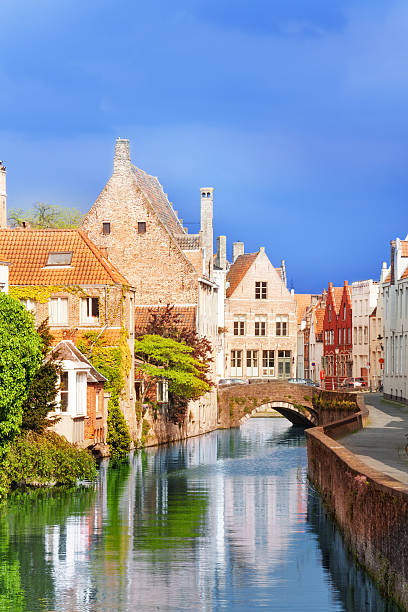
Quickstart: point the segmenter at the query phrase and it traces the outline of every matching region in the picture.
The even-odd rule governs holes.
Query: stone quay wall
[[[361,564],[373,577],[383,592],[408,611],[408,487],[396,480],[368,467],[337,441],[339,437],[360,430],[369,415],[365,406],[363,397],[359,396],[357,400],[358,410],[353,414],[327,425],[310,429],[306,431],[308,452],[309,478],[320,493],[327,507],[333,515],[343,534],[346,544]]]

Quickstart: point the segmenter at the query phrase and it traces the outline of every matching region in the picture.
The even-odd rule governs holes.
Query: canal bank
[[[73,491],[39,491],[35,495],[10,500],[0,511],[0,575],[9,577],[0,587],[2,609],[21,611],[47,610],[93,612],[140,610],[144,612],[183,611],[245,612],[249,609],[281,612],[396,612],[396,608],[381,596],[373,581],[354,561],[344,547],[339,532],[323,506],[320,497],[307,480],[307,457],[304,430],[292,426],[284,419],[250,419],[240,428],[214,432],[187,440],[135,452],[128,463],[113,470],[106,461],[102,462],[97,485]]]
[[[369,414],[361,394],[355,414],[322,427],[311,428],[307,432],[308,460],[308,470],[309,478],[321,495],[328,509],[336,519],[347,545],[358,560],[374,578],[383,592],[397,601],[404,609],[408,611],[408,531],[406,527],[408,514],[408,486],[402,482],[364,462],[346,446],[352,438],[351,434],[359,431],[369,423]],[[372,447],[374,456],[379,435],[385,434],[373,427],[370,435],[369,429],[355,436],[364,436],[366,454],[370,455],[368,448]],[[351,441],[349,445],[354,446],[358,443]],[[390,432],[390,443],[394,434]]]

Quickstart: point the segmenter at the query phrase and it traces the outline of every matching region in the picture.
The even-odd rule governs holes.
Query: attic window
[[[67,266],[71,265],[72,257],[72,252],[50,252],[47,261],[46,266]]]
[[[138,222],[138,234],[142,234],[146,233],[146,222]]]
[[[102,225],[102,231],[103,235],[109,235],[111,230],[110,227],[110,222],[104,222]]]

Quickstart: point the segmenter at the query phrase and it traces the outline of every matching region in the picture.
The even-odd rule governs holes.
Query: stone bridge
[[[272,408],[281,414],[295,425],[308,427],[327,424],[349,415],[356,410],[358,394],[333,391],[323,391],[319,388],[296,384],[281,380],[275,380],[267,382],[252,383],[247,385],[234,385],[223,387],[218,390],[218,421],[222,427],[234,427],[238,426],[257,411]]]

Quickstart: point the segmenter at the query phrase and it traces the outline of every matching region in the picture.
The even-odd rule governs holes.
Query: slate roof
[[[130,285],[127,280],[90,240],[82,230],[78,229],[65,230],[61,229],[0,229],[0,251],[6,260],[12,264],[9,269],[9,285],[70,285],[117,284]],[[45,266],[50,252],[73,252],[70,266]]]
[[[150,306],[135,306],[135,330],[137,335],[142,335],[145,331],[150,319],[150,315],[152,311],[159,312],[166,308],[163,306],[152,307]],[[179,317],[180,321],[179,327],[188,329],[190,331],[194,331],[196,328],[196,306],[175,306],[172,311],[176,315]]]
[[[181,223],[171,205],[157,177],[152,176],[135,166],[132,166],[133,173],[137,183],[152,206],[161,221],[173,235],[184,234],[184,229]]]
[[[250,253],[239,255],[229,269],[226,279],[229,284],[229,286],[226,291],[226,296],[227,298],[231,296],[249,269],[252,264],[255,260],[258,254],[258,252],[254,253]]]
[[[87,375],[87,382],[106,382],[107,379],[101,374],[70,340],[63,340],[54,346],[51,353],[49,353],[45,360],[50,359],[52,354],[57,354],[58,360],[69,360],[77,363],[81,363],[91,368],[90,369]]]

